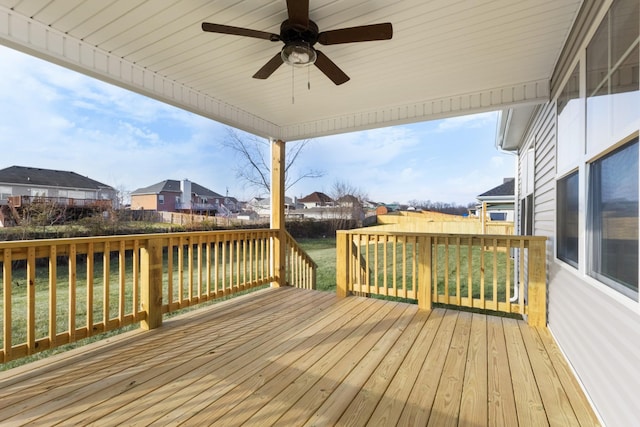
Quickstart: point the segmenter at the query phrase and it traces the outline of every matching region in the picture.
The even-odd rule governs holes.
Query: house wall
[[[637,404],[640,393],[640,303],[629,300],[587,275],[584,266],[577,269],[555,258],[556,196],[556,180],[561,177],[556,168],[557,161],[556,102],[550,102],[537,111],[519,153],[518,166],[518,201],[526,196],[529,175],[533,166],[534,180],[533,184],[534,202],[533,228],[534,234],[547,236],[548,280],[548,326],[572,366],[599,414],[606,425],[617,426],[640,425],[640,411]],[[590,33],[584,30],[585,23],[579,23],[583,37]],[[572,59],[563,58],[560,62],[572,64]],[[566,50],[579,54],[582,50],[573,48]],[[580,197],[585,197],[584,183],[581,188]],[[584,150],[577,142],[575,150]],[[525,212],[521,212],[519,220],[521,224]],[[574,66],[568,65],[564,68],[570,71]],[[584,241],[580,249],[588,249]],[[606,2],[604,10],[612,3]],[[590,16],[596,16],[591,9]],[[574,37],[571,43],[577,43]]]
[[[153,194],[149,195],[131,195],[131,210],[138,210],[142,209],[149,210],[157,210],[158,205],[157,204],[157,195]]]

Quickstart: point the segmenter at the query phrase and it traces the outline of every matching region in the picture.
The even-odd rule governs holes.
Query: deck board
[[[134,331],[17,368],[0,373],[0,424],[81,425],[319,425],[438,425],[482,426],[487,425],[597,425],[597,420],[568,365],[546,329],[531,328],[521,321],[451,310],[419,311],[416,305],[358,297],[339,299],[332,293],[286,288],[266,289],[166,320],[161,328],[146,332]]]

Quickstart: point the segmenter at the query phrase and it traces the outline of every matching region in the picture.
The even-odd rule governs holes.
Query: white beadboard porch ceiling
[[[314,66],[299,70],[284,64],[267,80],[252,79],[252,75],[283,47],[281,42],[202,32],[200,25],[204,21],[277,33],[287,15],[286,0],[0,0],[0,43],[37,56],[261,136],[291,140],[434,119],[547,101],[550,77],[582,0],[310,0],[310,18],[318,24],[320,31],[384,22],[393,23],[393,40],[325,46],[316,45],[352,79],[337,87]]]

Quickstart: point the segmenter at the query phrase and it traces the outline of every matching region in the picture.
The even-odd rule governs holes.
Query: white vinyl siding
[[[555,151],[555,125],[556,121],[555,106],[553,102],[540,109],[529,132],[525,147],[535,143],[536,170],[535,191],[534,234],[549,237],[547,248],[549,293],[548,314],[549,328],[573,367],[600,414],[608,425],[640,425],[640,412],[636,408],[634,396],[640,396],[640,345],[640,317],[637,313],[605,294],[592,283],[588,283],[581,273],[554,258],[555,232]],[[520,156],[520,173],[526,173],[526,156]]]
[[[572,165],[571,148],[562,146],[564,159],[559,162],[561,170],[557,169],[557,118],[555,102],[550,102],[538,110],[527,133],[519,158],[520,181],[524,181],[520,187],[519,198],[524,198],[528,157],[527,148],[535,148],[534,234],[548,236],[548,326],[572,366],[599,414],[606,425],[619,426],[640,425],[640,412],[636,403],[640,390],[640,307],[634,306],[622,296],[588,275],[583,264],[578,270],[555,258],[556,180],[563,178],[572,168],[580,168],[580,198],[586,198],[585,173],[590,157],[586,155],[578,159],[577,164]],[[582,47],[573,51],[572,57],[564,57],[559,61],[564,64],[564,76],[555,76],[558,81],[573,71],[576,61],[583,53],[589,40],[584,40],[585,35],[593,33],[580,26],[583,39],[573,41]],[[577,154],[584,153],[584,142],[578,138],[573,149]],[[584,234],[581,234],[580,250],[586,249]],[[585,200],[581,201],[581,215],[585,214]],[[559,93],[562,88],[557,84],[553,93]],[[609,7],[612,2],[607,0],[605,7]],[[603,17],[605,12],[600,10],[599,17]],[[587,226],[583,222],[580,232]],[[616,144],[611,139],[607,144]],[[606,150],[610,147],[599,147]]]

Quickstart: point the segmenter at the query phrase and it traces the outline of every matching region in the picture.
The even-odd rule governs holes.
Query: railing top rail
[[[288,231],[285,231],[286,235],[286,239],[289,244],[291,244],[298,249],[300,253],[304,256],[305,260],[314,268],[318,267],[316,263],[315,262],[298,243]]]
[[[446,233],[405,232],[401,231],[383,231],[373,230],[366,228],[358,228],[360,229],[344,230],[338,230],[337,234],[360,234],[388,236],[405,236],[428,237],[438,237],[463,238],[482,238],[487,239],[514,240],[537,241],[546,241],[548,237],[544,236],[507,235],[501,234],[468,234]]]
[[[262,228],[256,229],[219,230],[211,231],[179,232],[140,234],[123,235],[101,236],[41,239],[5,241],[0,241],[0,249],[6,249],[57,245],[72,244],[79,244],[97,242],[118,242],[124,240],[130,241],[135,240],[166,239],[176,237],[194,237],[218,235],[222,236],[226,235],[260,233],[275,236],[278,230]]]

